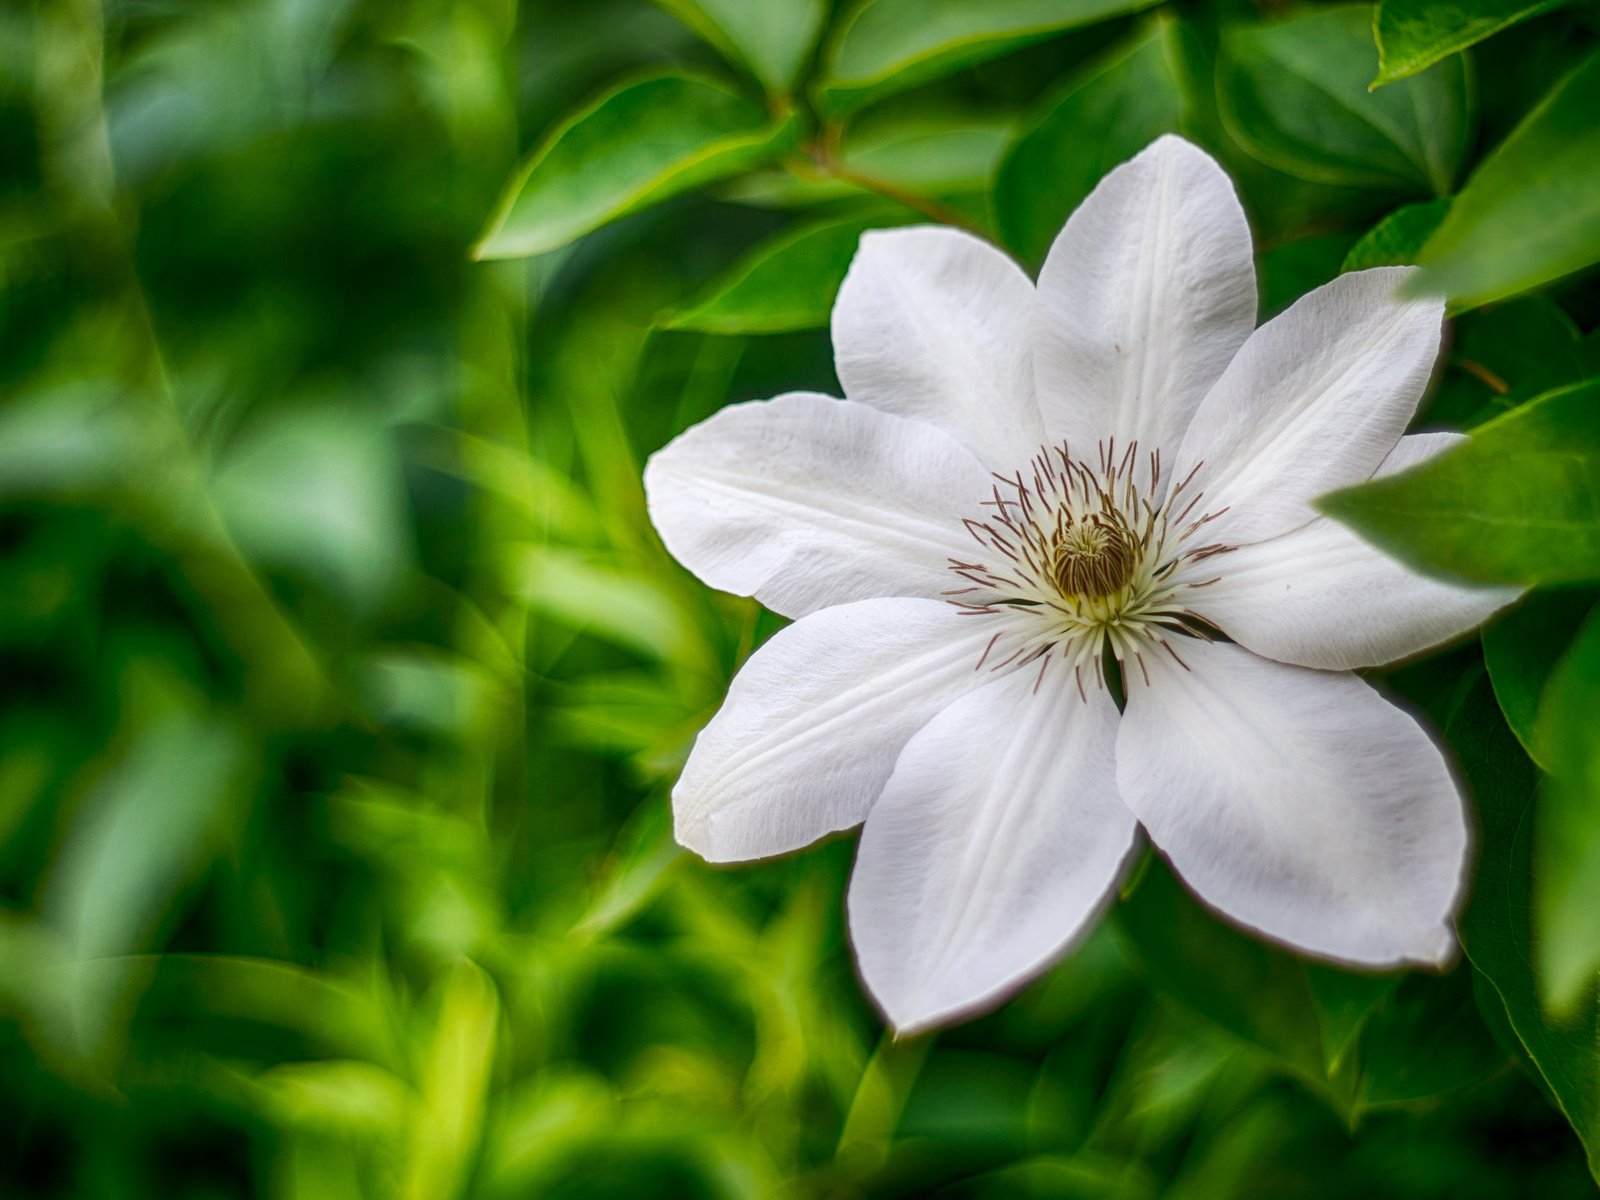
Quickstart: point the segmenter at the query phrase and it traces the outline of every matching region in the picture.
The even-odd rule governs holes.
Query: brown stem
[[[1509,384],[1497,374],[1485,366],[1473,360],[1467,359],[1458,359],[1456,364],[1482,382],[1497,395],[1505,395],[1510,389]]]
[[[958,227],[981,237],[987,236],[983,230],[963,214],[939,201],[914,193],[891,182],[863,173],[839,163],[832,163],[830,170],[834,177],[868,191],[884,196],[919,212],[939,223]]]

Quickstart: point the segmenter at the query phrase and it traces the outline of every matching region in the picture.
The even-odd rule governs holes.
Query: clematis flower
[[[726,408],[653,455],[645,475],[651,517],[670,551],[709,586],[754,598],[794,621],[749,658],[694,746],[673,796],[677,840],[713,863],[776,856],[864,822],[847,905],[860,976],[892,1025],[906,1033],[990,1007],[1064,954],[1112,895],[1141,828],[1203,902],[1236,922],[1312,955],[1357,965],[1437,964],[1451,957],[1468,840],[1463,800],[1442,753],[1418,722],[1351,672],[1417,653],[1474,627],[1515,593],[1455,586],[1416,574],[1311,507],[1320,494],[1424,461],[1459,435],[1403,435],[1429,380],[1442,336],[1441,302],[1403,296],[1401,267],[1346,273],[1257,329],[1252,247],[1245,216],[1225,173],[1193,144],[1167,136],[1109,174],[1064,226],[1035,283],[1003,253],[966,233],[935,226],[866,234],[836,301],[831,332],[845,401],[803,392]]]

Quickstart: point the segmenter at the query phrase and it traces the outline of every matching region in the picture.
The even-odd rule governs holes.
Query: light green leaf
[[[1372,86],[1376,87],[1414,75],[1441,59],[1485,39],[1514,24],[1562,6],[1568,0],[1380,0],[1374,23],[1379,57],[1379,70]]]
[[[813,48],[825,14],[824,0],[656,0],[731,59],[744,63],[771,93],[784,94],[790,89]]]
[[[685,860],[685,851],[673,840],[670,806],[660,798],[652,798],[639,805],[600,869],[599,878],[587,908],[572,929],[573,936],[590,938],[608,935],[638,914],[665,886],[673,868]]]
[[[79,384],[49,389],[7,404],[0,412],[0,498],[93,492],[117,480],[129,466],[130,451],[140,445],[140,432],[113,387]]]
[[[1556,390],[1479,428],[1468,442],[1412,470],[1322,497],[1318,506],[1386,550],[1431,573],[1488,582],[1527,584],[1600,578],[1600,381]]]
[[[1371,94],[1367,86],[1377,63],[1370,29],[1371,9],[1362,5],[1314,9],[1282,21],[1233,27],[1225,32],[1217,79],[1219,108],[1228,131],[1253,157],[1290,175],[1326,184],[1448,194],[1469,143],[1472,124],[1465,67],[1455,58],[1399,85]]]
[[[1006,244],[1026,262],[1040,263],[1069,215],[1111,168],[1133,156],[1160,135],[1178,130],[1186,106],[1178,75],[1178,25],[1161,18],[1139,37],[1091,65],[1040,106],[1006,156],[996,176],[993,203],[998,228]]]
[[[83,801],[81,814],[59,856],[49,891],[48,909],[77,954],[86,959],[126,954],[139,947],[161,921],[176,891],[209,861],[208,847],[241,783],[248,758],[247,743],[234,727],[171,695],[141,690],[137,697],[146,714],[124,733],[127,743],[107,756]]]
[[[1148,8],[1156,0],[943,0],[933,5],[921,0],[866,0],[843,22],[832,45],[825,84],[825,102],[832,111],[849,111],[872,99],[1004,53],[1065,30]]]
[[[255,1082],[259,1102],[269,1117],[282,1126],[323,1134],[342,1134],[347,1136],[401,1138],[405,1133],[405,1116],[412,1099],[406,1083],[381,1067],[359,1060],[337,1059],[297,1063],[283,1063],[262,1073]]]
[[[1479,857],[1470,904],[1457,923],[1465,950],[1474,967],[1493,984],[1510,1024],[1552,1096],[1585,1145],[1591,1171],[1600,1179],[1600,1011],[1592,999],[1570,1020],[1551,1022],[1541,1006],[1531,896],[1538,775],[1501,719],[1487,680],[1480,677],[1446,723],[1446,732],[1474,796],[1480,828]]]
[[[659,74],[623,83],[558,128],[530,158],[508,188],[475,253],[479,259],[521,257],[555,249],[619,217],[779,156],[794,142],[793,118],[773,119],[758,106],[714,79],[680,74]]]
[[[1554,1017],[1570,1020],[1584,1002],[1593,1008],[1600,965],[1600,923],[1595,920],[1595,890],[1600,877],[1600,738],[1596,738],[1596,713],[1600,711],[1600,619],[1591,616],[1549,679],[1540,707],[1533,741],[1552,774],[1539,811],[1535,860],[1535,915],[1541,998]]]
[[[433,1000],[437,1007],[432,1027],[419,1042],[418,1101],[405,1142],[404,1196],[460,1197],[479,1150],[501,1015],[498,993],[490,976],[474,963],[463,958],[450,967],[435,986]]]
[[[1423,246],[1442,221],[1449,208],[1449,199],[1436,199],[1406,205],[1390,213],[1358,241],[1347,254],[1342,267],[1343,272],[1386,266],[1414,265],[1420,256]]]
[[[850,217],[810,224],[783,232],[757,245],[691,302],[664,322],[667,328],[722,334],[752,334],[781,332],[826,326],[835,296],[865,230],[904,223],[909,219],[905,213]]]
[[[280,412],[247,428],[229,449],[212,482],[212,496],[230,532],[249,557],[266,564],[299,572],[359,612],[374,608],[400,584],[410,561],[409,535],[399,466],[392,439],[382,424],[347,407],[330,405],[314,409]]]
[[[1427,244],[1419,262],[1428,269],[1425,285],[1444,292],[1459,307],[1471,307],[1533,288],[1600,261],[1600,119],[1600,56],[1598,52],[1563,79],[1472,175],[1455,200],[1446,219]]]
[[[510,582],[521,597],[547,620],[603,638],[651,658],[706,669],[710,666],[704,639],[683,610],[676,596],[650,577],[590,559],[574,551],[552,546],[528,545],[517,555]]]
[[[60,1016],[61,1049],[90,1060],[112,1052],[118,1032],[117,1013],[139,981],[132,956],[178,916],[177,897],[209,864],[218,850],[225,822],[247,779],[251,750],[240,729],[208,712],[201,699],[165,678],[165,672],[137,673],[127,685],[128,718],[114,747],[102,759],[51,872],[43,908],[69,953],[66,1010]]]
[[[1551,675],[1586,615],[1594,606],[1597,594],[1591,589],[1562,589],[1532,593],[1485,629],[1482,638],[1485,661],[1496,698],[1508,724],[1533,759],[1548,770],[1551,764],[1541,754],[1534,734],[1540,703]]]

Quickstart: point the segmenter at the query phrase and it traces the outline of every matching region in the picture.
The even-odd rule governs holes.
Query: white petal
[[[903,1034],[993,1005],[1061,956],[1078,934],[1086,930],[1115,881],[1133,843],[1137,823],[1115,795],[1114,746],[1118,713],[1104,690],[1090,690],[1087,704],[1061,670],[1041,681],[1037,670],[1022,668],[970,693],[943,711],[908,743],[863,832],[849,895],[849,923],[862,977],[891,1023]]]
[[[1461,893],[1467,837],[1462,800],[1440,751],[1411,716],[1386,701],[1353,674],[1315,671],[1268,661],[1237,646],[1185,639],[1176,647],[1189,669],[1165,655],[1146,655],[1151,682],[1132,681],[1117,746],[1119,791],[1155,843],[1201,898],[1234,919],[1312,954],[1360,964],[1441,963],[1454,953],[1450,919]]]
[[[1204,463],[1197,485],[1204,491],[1203,511],[1229,510],[1210,526],[1209,539],[1236,545],[1257,541],[1297,528],[1316,515],[1309,502],[1328,491],[1368,479],[1401,437],[1429,380],[1439,347],[1444,302],[1435,298],[1401,299],[1396,293],[1413,268],[1378,268],[1344,275],[1306,295],[1252,335],[1198,409],[1175,464],[1180,475],[1197,463]]]
[[[1033,392],[1030,322],[1034,292],[1027,275],[999,250],[968,234],[941,226],[866,232],[839,292],[831,321],[837,373],[848,399],[936,425],[950,432],[995,470],[1010,471],[1026,464],[1044,439]]]
[[[699,735],[673,794],[676,840],[710,861],[735,861],[781,854],[861,822],[883,787],[906,740],[948,704],[986,679],[975,670],[992,631],[982,619],[963,619],[944,601],[882,598],[824,609],[782,630],[752,655],[733,680],[722,708]]]
[[[653,454],[644,474],[650,516],[671,553],[710,586],[739,595],[753,595],[783,616],[797,617],[829,605],[882,596],[935,596],[957,584],[945,561],[950,555],[970,557],[973,547],[961,520],[976,513],[993,484],[988,472],[961,446],[936,428],[821,395],[799,393],[727,407]]]
[[[1169,463],[1198,404],[1249,335],[1255,321],[1256,293],[1250,233],[1241,207],[1226,173],[1204,152],[1180,138],[1167,135],[1106,176],[1069,220],[1054,244],[1038,279],[1035,381],[1051,440],[1069,440],[1079,457],[1092,457],[1096,442],[1113,434],[1120,446],[1137,439],[1146,451],[1160,449]]]
[[[1293,531],[1195,564],[1196,572],[1214,573],[1218,581],[1194,593],[1193,609],[1236,641],[1259,654],[1287,663],[1332,670],[1347,670],[1392,662],[1440,644],[1472,629],[1519,596],[1518,589],[1459,585],[1421,575],[1328,517],[1319,517]],[[1404,437],[1375,474],[1382,477],[1413,466],[1465,439],[1463,434],[1431,433]]]

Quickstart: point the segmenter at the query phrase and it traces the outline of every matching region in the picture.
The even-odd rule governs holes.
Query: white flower
[[[1200,898],[1236,921],[1312,954],[1356,964],[1438,963],[1450,957],[1467,844],[1463,802],[1443,756],[1417,722],[1350,672],[1415,653],[1472,628],[1515,593],[1457,587],[1416,575],[1311,508],[1317,495],[1422,461],[1457,435],[1402,435],[1428,382],[1440,341],[1442,305],[1398,295],[1403,268],[1347,273],[1256,330],[1252,247],[1244,214],[1222,169],[1190,143],[1168,136],[1109,174],[1065,225],[1035,284],[1004,254],[968,234],[937,226],[866,234],[836,302],[832,338],[846,401],[803,392],[726,408],[654,455],[645,474],[652,519],[672,553],[711,586],[755,598],[794,621],[748,660],[697,742],[673,795],[678,840],[712,862],[778,855],[865,821],[847,906],[863,980],[895,1027],[909,1032],[990,1006],[1062,955],[1112,893],[1140,826]],[[1101,671],[1106,647],[1119,662],[1127,703],[1120,713]]]

